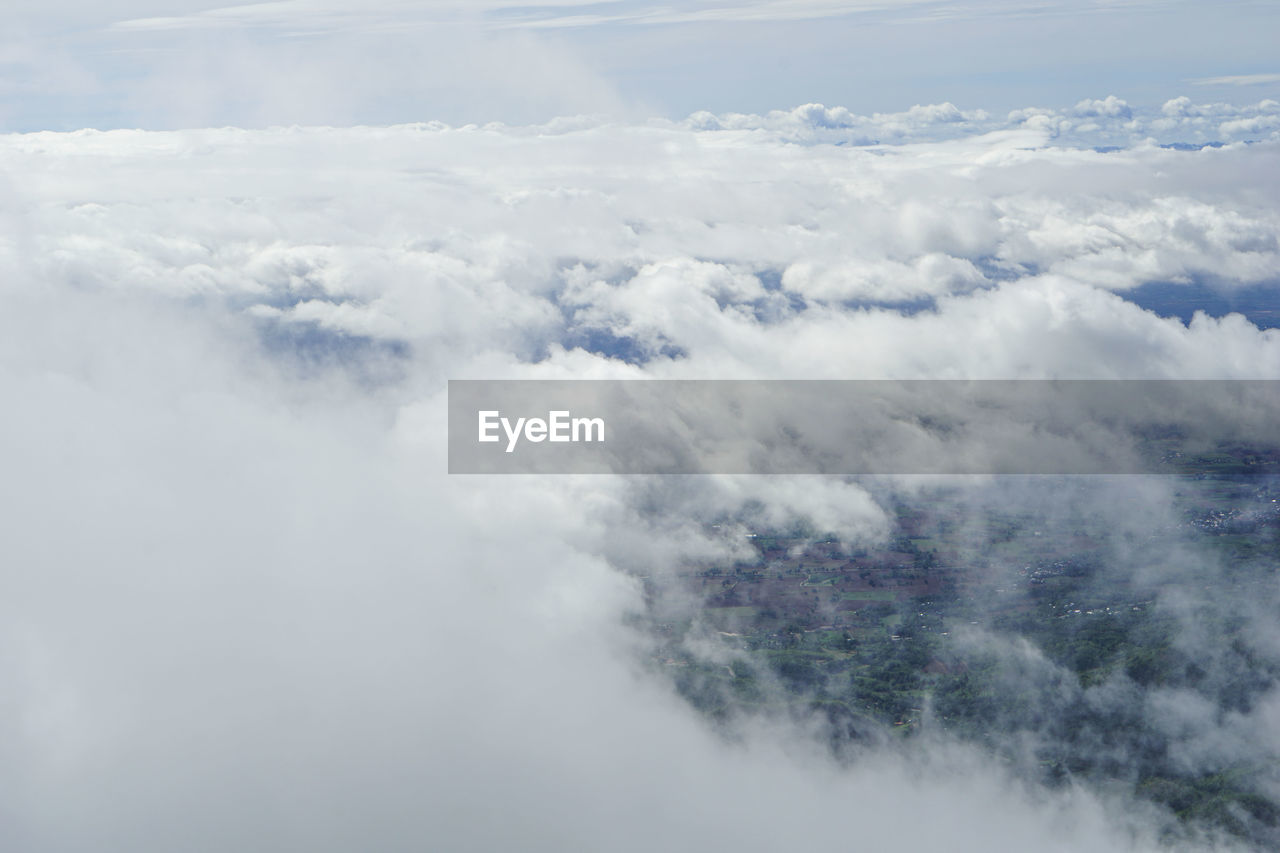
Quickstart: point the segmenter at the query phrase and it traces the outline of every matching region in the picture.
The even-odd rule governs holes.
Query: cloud
[[[1060,8],[1057,4],[1032,3],[1025,0],[997,0],[957,10],[935,0],[751,0],[747,2],[721,3],[698,0],[679,7],[648,4],[629,0],[485,0],[476,4],[442,0],[426,4],[408,4],[398,0],[389,0],[365,5],[357,12],[344,5],[318,0],[284,0],[205,8],[186,14],[118,19],[110,28],[125,32],[242,27],[284,28],[302,31],[322,31],[353,27],[375,27],[391,19],[412,26],[469,18],[483,20],[492,27],[544,29],[610,26],[758,23],[816,20],[862,15],[905,15],[911,19],[1040,14]],[[1093,3],[1075,11],[1106,12],[1111,4]]]
[[[1000,133],[1011,146],[1032,147],[1045,144],[1045,136],[1062,146],[1105,148],[1130,147],[1148,140],[1170,145],[1215,144],[1240,138],[1252,140],[1271,138],[1280,107],[1275,100],[1265,99],[1252,104],[1196,103],[1185,95],[1165,101],[1159,112],[1135,109],[1125,101],[1110,94],[1104,99],[1085,99],[1068,109],[1024,108],[996,117],[984,110],[962,110],[949,102],[915,106],[903,112],[860,115],[843,108],[810,103],[792,110],[775,110],[763,115],[738,113],[714,114],[703,110],[690,115],[680,126],[703,131],[760,131],[800,144],[833,143],[863,146],[882,143],[970,138],[983,134]]]
[[[579,12],[573,4],[561,3],[529,4],[539,7],[526,13],[495,16],[497,25],[543,29],[619,26],[668,26],[720,24],[762,24],[849,18],[866,18],[899,24],[982,19],[1054,17],[1069,14],[1102,14],[1146,8],[1177,7],[1177,0],[1157,0],[1120,4],[1101,2],[1069,4],[1023,0],[996,0],[959,6],[934,0],[753,0],[731,3],[696,0],[680,7],[664,6],[653,7],[637,2],[590,3],[591,12]],[[508,12],[514,4],[494,3],[494,11]]]
[[[624,496],[621,483],[446,479],[442,474],[438,388],[416,399],[382,399],[357,386],[290,381],[210,311],[63,287],[6,295],[4,391],[23,401],[4,427],[7,471],[2,505],[15,530],[6,540],[5,650],[0,666],[14,689],[4,708],[6,817],[15,849],[220,849],[267,840],[280,849],[344,850],[373,839],[380,849],[413,849],[427,836],[451,848],[693,849],[726,842],[745,849],[771,849],[787,838],[835,845],[851,833],[884,843],[981,849],[1012,844],[1027,849],[1132,849],[1099,799],[1078,790],[1039,803],[981,758],[964,751],[922,769],[885,754],[850,772],[825,758],[796,734],[764,727],[740,747],[717,738],[657,680],[635,670],[636,638],[620,619],[642,606],[635,583],[600,558],[598,541],[636,528],[604,510]],[[795,496],[835,509],[831,494]],[[932,816],[928,822],[903,821],[921,807]]]
[[[313,127],[12,134],[1,137],[0,366],[3,536],[0,671],[10,688],[0,706],[0,805],[13,849],[420,849],[425,838],[444,849],[773,849],[796,846],[1059,850],[1154,850],[1169,818],[1081,787],[1032,788],[981,751],[943,741],[908,754],[885,748],[842,764],[812,739],[811,722],[752,718],[726,736],[693,711],[647,663],[654,639],[632,626],[647,604],[640,579],[689,560],[731,557],[743,546],[707,528],[811,523],[855,543],[889,536],[891,509],[872,485],[832,480],[447,477],[443,381],[469,377],[1271,377],[1280,361],[1280,337],[1237,315],[1180,322],[1143,309],[1120,294],[1147,281],[1210,280],[1223,290],[1269,280],[1280,232],[1274,139],[1184,152],[1144,141],[1153,122],[1225,121],[1269,114],[1265,103],[1237,110],[1180,102],[1154,117],[1105,99],[1075,112],[1031,111],[997,118],[945,104],[865,117],[827,106],[649,122],[575,118],[542,125]],[[1224,722],[1174,694],[1148,697],[1190,767],[1213,762],[1274,722],[1274,700]],[[1015,671],[1052,692],[1054,671],[1029,644],[998,646]],[[1092,143],[1121,138],[1124,149],[1100,153]],[[1098,130],[1062,129],[1086,117]],[[1220,737],[1201,748],[1188,732]]]
[[[1098,117],[1127,119],[1132,117],[1132,110],[1125,101],[1109,94],[1105,99],[1083,100],[1076,104],[1072,112],[1076,116],[1094,118]]]
[[[1280,82],[1280,74],[1274,73],[1263,73],[1257,74],[1196,78],[1189,81],[1192,85],[1203,86],[1249,86],[1270,84]]]

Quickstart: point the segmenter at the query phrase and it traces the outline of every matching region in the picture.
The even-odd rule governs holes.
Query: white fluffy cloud
[[[1060,143],[1019,115],[1001,130],[943,107],[869,119],[808,107],[753,123],[742,116],[677,124],[558,123],[546,128],[419,125],[378,128],[28,134],[0,139],[0,161],[15,178],[10,206],[23,225],[9,252],[39,277],[121,292],[210,301],[256,321],[411,346],[436,378],[488,350],[555,365],[602,335],[627,343],[629,361],[679,354],[660,369],[691,376],[701,373],[834,375],[954,370],[992,375],[1241,374],[1274,362],[1274,333],[1236,333],[1233,319],[1183,327],[1111,296],[1149,282],[1205,282],[1224,291],[1271,281],[1280,265],[1280,225],[1275,142],[1178,151],[1144,143],[1106,153]],[[924,141],[942,124],[954,138],[889,145],[795,144],[796,127],[903,126],[912,115]],[[1136,362],[1079,361],[1076,343],[1128,349],[1138,337],[1151,352]],[[882,303],[915,303],[933,308],[916,318],[875,312]],[[1242,361],[1226,367],[1221,354],[1240,350]],[[960,339],[968,360],[955,361]]]
[[[725,743],[638,663],[646,640],[623,624],[644,602],[632,576],[733,547],[704,536],[701,524],[749,506],[769,525],[803,517],[852,539],[885,536],[885,513],[862,487],[835,482],[706,480],[686,489],[611,479],[451,478],[444,475],[444,379],[499,376],[872,377],[878,376],[1275,377],[1280,337],[1237,316],[1181,323],[1143,310],[1115,293],[1151,280],[1211,279],[1220,287],[1272,280],[1279,250],[1276,141],[1178,152],[1142,142],[1110,154],[1053,141],[1052,121],[1143,122],[1106,100],[1065,114],[1032,112],[1004,121],[942,105],[871,118],[810,106],[775,115],[636,124],[573,120],[542,127],[415,125],[383,128],[44,133],[0,137],[6,191],[0,206],[0,387],[9,415],[0,421],[3,599],[1,603],[0,812],[14,850],[311,849],[682,849],[864,846],[909,849],[1121,850],[1154,847],[1154,818],[1116,815],[1087,791],[1018,793],[1000,769],[963,750],[942,749],[922,767],[879,753],[852,768],[837,766],[788,726],[761,726]],[[902,145],[838,145],[864,135]],[[917,313],[872,303],[925,302]]]

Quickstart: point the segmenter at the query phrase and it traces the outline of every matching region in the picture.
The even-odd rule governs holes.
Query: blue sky
[[[323,0],[217,5],[217,0],[125,1],[102,6],[69,0],[7,10],[6,36],[0,38],[0,130],[223,125],[394,123],[437,119],[448,122],[529,122],[574,113],[680,117],[698,110],[760,112],[816,101],[865,113],[950,101],[964,108],[1002,110],[1026,106],[1060,106],[1113,94],[1137,105],[1156,105],[1181,94],[1199,101],[1253,102],[1280,97],[1280,14],[1275,3],[1250,0],[1209,4],[1164,0],[1065,3],[1054,0],[977,0],[965,4],[907,0],[692,0],[683,3],[378,0],[360,6]]]

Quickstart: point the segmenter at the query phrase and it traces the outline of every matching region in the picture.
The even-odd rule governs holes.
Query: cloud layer
[[[643,665],[651,638],[626,625],[645,605],[636,576],[734,552],[703,525],[725,515],[777,526],[802,518],[854,541],[886,535],[886,510],[858,483],[711,479],[688,485],[616,479],[450,478],[444,475],[444,380],[469,377],[881,377],[1280,378],[1280,335],[1237,315],[1178,321],[1141,308],[1124,294],[1148,282],[1205,283],[1222,291],[1274,283],[1280,252],[1280,154],[1274,102],[1237,107],[1174,100],[1151,116],[1112,98],[997,118],[943,104],[872,117],[811,105],[761,116],[697,114],[684,121],[621,123],[579,118],[545,124],[38,133],[0,137],[0,386],[10,413],[0,424],[3,514],[0,674],[11,688],[0,702],[0,817],[13,850],[667,849],[829,847],[1061,850],[1153,850],[1168,817],[1080,788],[1028,791],[982,753],[948,743],[908,761],[895,751],[873,752],[849,768],[822,751],[797,723],[756,721],[726,740]],[[1269,723],[1273,702],[1220,728],[1226,750]],[[1168,727],[1192,729],[1202,709],[1167,695]]]

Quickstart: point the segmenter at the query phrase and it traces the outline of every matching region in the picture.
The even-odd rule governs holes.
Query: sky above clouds
[[[805,721],[755,720],[724,738],[646,665],[653,640],[628,625],[645,604],[637,579],[687,560],[731,560],[743,547],[708,528],[728,517],[774,527],[805,521],[857,544],[891,536],[882,496],[868,484],[828,478],[449,478],[445,473],[445,381],[460,378],[1280,378],[1280,331],[1237,312],[1171,316],[1138,296],[1150,285],[1274,295],[1280,268],[1280,71],[1275,4],[1163,2],[588,2],[282,2],[217,6],[194,2],[6,3],[0,64],[0,518],[0,845],[14,851],[845,849],[854,838],[871,850],[1152,850],[1171,816],[1085,787],[1028,788],[991,758],[942,739],[911,755],[875,751],[851,768],[818,748]],[[1156,691],[1122,699],[1168,722],[1192,761],[1245,752],[1276,760],[1280,693],[1267,693],[1250,714],[1225,718]],[[1124,530],[1173,512],[1166,486],[1144,481],[1108,507]],[[1272,584],[1238,605],[1253,626],[1250,654],[1280,662]],[[1016,638],[979,638],[1041,676],[1053,667]],[[1117,571],[1163,571],[1138,559]],[[1192,850],[1222,840],[1189,835]]]
[[[1081,98],[1113,95],[1150,108],[1173,96],[1255,101],[1280,95],[1273,47],[1279,35],[1273,3],[1245,0],[1210,5],[1174,0],[1069,3],[989,0],[963,4],[908,0],[766,0],[758,2],[528,2],[524,0],[346,3],[307,0],[221,5],[194,2],[59,3],[11,3],[0,53],[0,128],[12,130],[230,125],[536,121],[573,113],[681,117],[697,110],[761,112],[817,101],[865,112],[897,110],[913,104],[950,101],[966,108],[1063,107]]]

